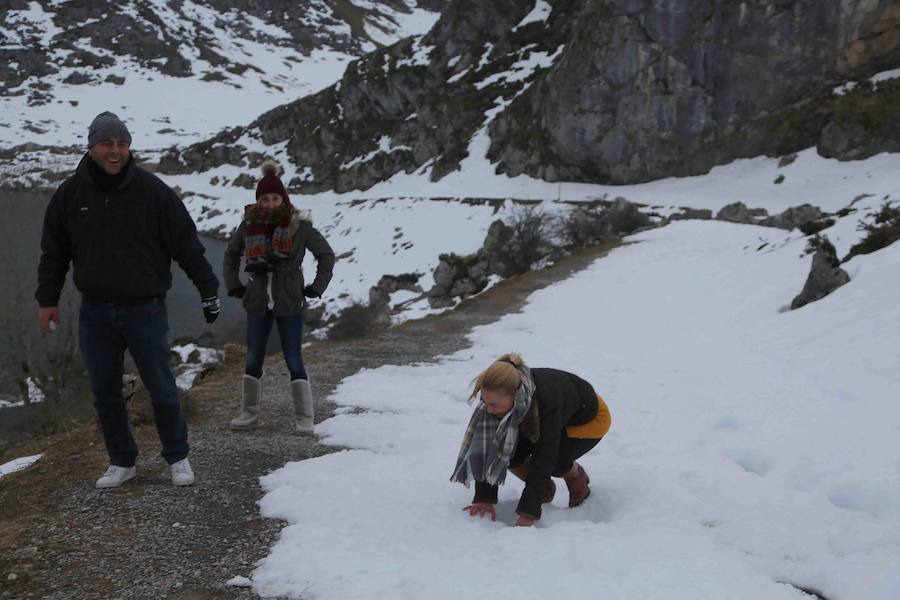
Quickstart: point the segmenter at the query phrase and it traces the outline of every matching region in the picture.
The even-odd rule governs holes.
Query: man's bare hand
[[[58,307],[39,308],[39,319],[41,327],[44,331],[49,332],[58,328],[60,324],[60,316]]]

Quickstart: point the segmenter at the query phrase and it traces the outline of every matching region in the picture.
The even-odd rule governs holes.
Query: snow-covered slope
[[[376,48],[430,29],[444,0],[421,1],[411,0],[305,0],[289,2],[129,0],[117,3],[45,0],[9,3],[1,9],[0,44],[0,150],[27,142],[53,146],[83,145],[88,123],[99,112],[110,109],[124,118],[135,135],[136,149],[147,150],[192,143],[228,127],[248,122],[264,111],[324,88],[340,79],[348,62]]]
[[[804,599],[797,587],[817,590],[832,600],[895,600],[900,594],[900,447],[897,443],[900,336],[900,313],[897,308],[900,244],[852,260],[854,280],[827,298],[796,311],[781,311],[800,287],[809,267],[798,238],[772,251],[757,252],[758,240],[772,229],[696,220],[646,232],[569,280],[534,294],[525,310],[472,332],[473,347],[432,364],[367,370],[344,381],[331,399],[344,408],[317,428],[327,442],[351,449],[287,466],[261,479],[268,492],[261,502],[262,514],[289,522],[271,553],[253,573],[254,589],[265,596],[333,598],[496,598],[583,597],[586,589],[611,598],[672,599]],[[501,488],[497,523],[473,520],[460,510],[471,501],[472,492],[448,480],[471,409],[465,402],[469,381],[495,357],[509,351],[521,351],[531,365],[565,368],[587,378],[612,407],[613,430],[582,462],[592,478],[593,493],[582,507],[568,510],[564,485],[535,529],[511,529],[521,484],[514,479]]]
[[[900,200],[900,154],[882,154],[863,161],[844,162],[821,158],[813,148],[800,153],[793,163],[780,167],[777,159],[762,158],[743,160],[714,169],[706,176],[675,178],[631,186],[609,186],[546,182],[523,176],[512,178],[495,174],[482,149],[474,145],[463,171],[432,183],[425,174],[398,175],[368,191],[337,194],[293,195],[293,203],[312,210],[316,227],[322,230],[340,258],[326,298],[330,313],[353,300],[366,300],[369,289],[383,274],[420,273],[422,286],[427,290],[440,253],[468,254],[480,248],[490,223],[496,218],[507,219],[519,209],[510,199],[542,200],[541,209],[550,216],[570,209],[568,202],[623,197],[646,206],[643,210],[666,217],[684,207],[712,209],[714,213],[727,204],[738,202],[768,210],[771,215],[807,202],[834,213],[863,196],[856,204],[857,212],[840,220],[849,231],[843,238],[855,240],[857,220],[886,199]],[[201,230],[226,236],[239,225],[245,205],[253,201],[253,191],[228,185],[242,171],[235,167],[220,167],[211,174],[166,176],[166,181],[192,193],[184,201]],[[501,206],[496,212],[493,203],[464,201],[468,199],[497,199]],[[772,238],[783,239],[784,231],[760,229]],[[314,260],[305,265],[313,275]]]

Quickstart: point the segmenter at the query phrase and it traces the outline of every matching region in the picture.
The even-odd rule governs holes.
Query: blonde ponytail
[[[474,401],[482,389],[500,389],[514,395],[520,383],[520,373],[517,367],[523,366],[524,362],[520,354],[516,353],[503,354],[473,380],[473,390],[469,398],[469,402]]]

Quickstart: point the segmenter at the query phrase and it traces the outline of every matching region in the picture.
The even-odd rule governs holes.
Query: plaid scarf
[[[273,209],[264,208],[257,204],[253,204],[245,206],[245,245],[246,271],[255,272],[271,270],[272,264],[289,257],[293,247],[293,242],[290,230],[290,225],[295,208],[290,204],[284,203],[278,207]]]
[[[522,381],[516,391],[513,408],[503,418],[487,413],[484,402],[479,402],[471,418],[464,436],[451,481],[457,481],[468,487],[470,479],[486,482],[491,485],[498,485],[504,483],[509,463],[515,449],[519,434],[519,426],[530,408],[534,391],[534,383],[528,366],[518,366]]]

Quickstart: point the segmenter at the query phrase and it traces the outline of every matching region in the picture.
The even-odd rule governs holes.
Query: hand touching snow
[[[492,522],[496,520],[496,513],[494,505],[489,503],[479,502],[481,503],[475,503],[462,509],[468,511],[470,515],[474,517],[477,516],[483,518],[485,514],[490,514]]]

